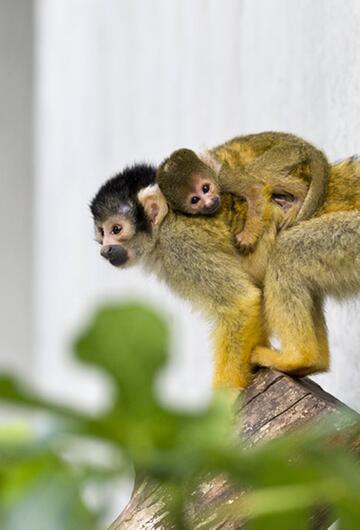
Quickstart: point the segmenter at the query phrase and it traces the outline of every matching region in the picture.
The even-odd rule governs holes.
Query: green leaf
[[[2,530],[27,530],[32,529],[43,530],[78,530],[83,527],[89,530],[97,530],[96,520],[82,500],[80,491],[81,481],[74,471],[49,452],[44,452],[43,454],[30,458],[13,468],[3,479],[3,485],[0,504],[0,526]]]
[[[308,513],[304,511],[297,511],[285,513],[270,514],[266,516],[257,517],[256,519],[249,521],[248,526],[249,530],[268,530],[272,529],[281,530],[306,530],[309,528],[308,521]]]
[[[132,410],[151,407],[155,401],[153,390],[155,376],[165,363],[167,358],[168,342],[168,334],[167,327],[163,319],[144,306],[136,304],[124,304],[104,307],[95,316],[89,328],[83,332],[75,344],[76,356],[82,361],[94,365],[102,370],[112,379],[116,386],[116,394],[121,396],[121,402],[124,407]]]
[[[83,462],[70,447],[80,440],[93,439],[105,441],[124,462],[131,461],[137,471],[159,482],[168,491],[167,502],[178,529],[184,527],[183,509],[201,477],[225,474],[235,484],[248,486],[248,491],[232,504],[223,507],[227,515],[245,513],[251,516],[250,528],[306,529],[307,513],[315,504],[327,504],[342,517],[342,529],[360,528],[359,498],[360,494],[359,466],[347,451],[330,449],[328,442],[335,429],[338,437],[341,426],[330,418],[328,425],[287,436],[246,450],[235,445],[230,427],[232,420],[227,400],[215,399],[207,409],[193,413],[169,410],[160,403],[154,390],[155,380],[167,357],[168,333],[164,320],[145,306],[134,304],[110,305],[100,310],[75,343],[76,356],[81,362],[93,365],[107,376],[114,390],[113,401],[107,410],[93,415],[54,403],[25,388],[14,379],[7,377],[0,378],[0,398],[16,405],[45,410],[52,420],[56,418],[56,430],[51,436],[30,438],[26,431],[8,428],[0,430],[0,530],[78,530],[82,528],[95,530],[97,521],[82,500],[81,491],[87,480],[98,479],[107,474],[102,462]],[[356,428],[357,420],[341,414],[342,426]]]

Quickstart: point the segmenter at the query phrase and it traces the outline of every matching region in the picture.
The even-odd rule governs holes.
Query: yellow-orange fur
[[[176,292],[202,311],[214,323],[214,387],[243,388],[249,383],[251,376],[250,355],[256,345],[267,345],[261,314],[262,297],[261,292],[240,265],[239,257],[233,244],[229,228],[232,223],[243,223],[246,216],[246,203],[236,200],[232,195],[224,195],[223,200],[223,207],[219,213],[212,217],[191,217],[169,212],[158,229],[158,234],[153,233],[156,242],[152,251],[147,253],[145,261],[147,267],[161,278]]]
[[[264,276],[264,308],[268,331],[279,339],[281,344],[280,352],[264,347],[255,348],[252,358],[254,363],[273,367],[283,371],[302,375],[327,369],[329,364],[329,355],[326,326],[323,311],[324,296],[331,295],[340,299],[357,294],[360,290],[360,163],[355,159],[348,159],[331,167],[328,190],[323,204],[316,213],[315,217],[281,233],[277,239],[271,252]]]

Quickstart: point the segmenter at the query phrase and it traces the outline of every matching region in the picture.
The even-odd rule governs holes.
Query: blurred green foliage
[[[253,530],[264,529],[307,529],[309,509],[317,505],[328,504],[335,515],[340,518],[339,530],[360,529],[360,476],[358,463],[344,451],[328,447],[325,441],[331,432],[331,426],[281,438],[246,450],[235,443],[231,428],[231,406],[225,396],[218,396],[206,409],[192,413],[172,410],[161,403],[155,390],[156,377],[166,363],[169,344],[168,329],[163,319],[148,308],[134,304],[106,306],[98,312],[91,323],[74,344],[75,355],[80,362],[93,365],[109,378],[112,399],[104,411],[91,415],[75,408],[56,404],[25,388],[18,382],[8,377],[0,378],[0,399],[4,403],[46,412],[53,428],[45,436],[15,426],[3,425],[0,429],[0,530],[100,530],[104,507],[92,505],[86,494],[89,484],[101,484],[134,468],[138,476],[147,476],[161,482],[171,493],[167,498],[176,528],[188,528],[184,515],[184,507],[195,486],[203,475],[225,473],[233,483],[250,487],[247,493],[225,508],[227,516],[243,513],[249,520],[248,527]],[[80,448],[94,442],[105,450],[103,462],[79,457],[87,453]]]

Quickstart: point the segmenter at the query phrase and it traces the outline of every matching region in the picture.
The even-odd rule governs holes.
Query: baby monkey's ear
[[[168,206],[165,198],[158,185],[159,184],[154,184],[142,189],[138,194],[138,199],[144,208],[146,214],[151,223],[155,225],[160,225],[168,212]]]

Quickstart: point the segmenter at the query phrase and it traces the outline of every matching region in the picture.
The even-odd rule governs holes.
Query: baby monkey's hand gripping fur
[[[236,245],[243,252],[253,251],[259,238],[269,225],[272,212],[270,205],[273,196],[290,195],[294,200],[287,202],[287,210],[282,219],[281,227],[290,226],[296,221],[310,217],[321,203],[326,191],[329,166],[324,154],[302,139],[286,133],[267,132],[236,138],[204,155],[196,155],[191,149],[180,149],[176,151],[160,165],[157,175],[157,181],[169,204],[173,209],[184,213],[206,215],[214,213],[220,207],[220,193],[228,192],[245,198],[248,204],[248,211],[245,225],[241,231],[237,229],[234,234]]]

